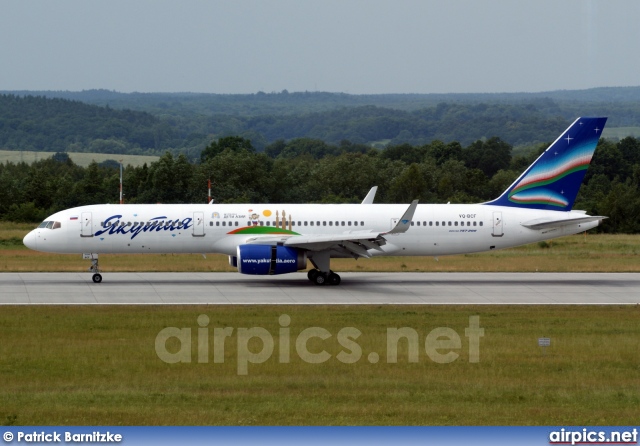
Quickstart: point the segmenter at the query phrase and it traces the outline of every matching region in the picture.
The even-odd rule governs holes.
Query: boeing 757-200
[[[340,284],[340,276],[330,269],[330,258],[367,258],[375,256],[437,256],[497,250],[582,232],[595,227],[606,217],[589,215],[572,207],[606,122],[604,117],[581,117],[574,122],[495,200],[478,204],[418,204],[417,199],[410,204],[373,204],[374,188],[361,204],[110,204],[82,206],[55,213],[24,237],[24,244],[31,249],[47,252],[81,254],[92,261],[93,282],[102,282],[98,261],[99,254],[124,253],[219,253],[228,255],[230,263],[242,274],[273,275],[296,272],[307,268],[307,260],[315,267],[308,272],[308,279],[317,284]]]

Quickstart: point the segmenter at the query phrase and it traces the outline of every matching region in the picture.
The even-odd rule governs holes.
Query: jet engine
[[[306,269],[307,263],[306,252],[298,249],[282,246],[259,245],[247,244],[238,246],[237,251],[237,257],[230,257],[230,264],[237,267],[240,274],[257,275],[275,275],[296,272],[296,271]]]

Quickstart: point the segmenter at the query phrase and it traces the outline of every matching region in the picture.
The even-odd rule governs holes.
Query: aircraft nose
[[[37,239],[36,230],[31,230],[23,239],[23,244],[29,248],[33,250],[37,250]]]

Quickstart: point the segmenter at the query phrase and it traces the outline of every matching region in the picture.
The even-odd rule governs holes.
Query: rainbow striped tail
[[[498,198],[485,204],[492,205],[551,210],[570,211],[573,205],[607,120],[607,117],[582,117],[574,121],[568,129],[564,131],[508,189]]]

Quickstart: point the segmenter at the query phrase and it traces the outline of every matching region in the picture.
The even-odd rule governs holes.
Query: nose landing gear
[[[102,275],[100,273],[98,259],[98,254],[83,254],[83,259],[90,259],[92,263],[90,267],[89,266],[89,271],[94,272],[92,279],[94,283],[101,283],[102,279]]]

